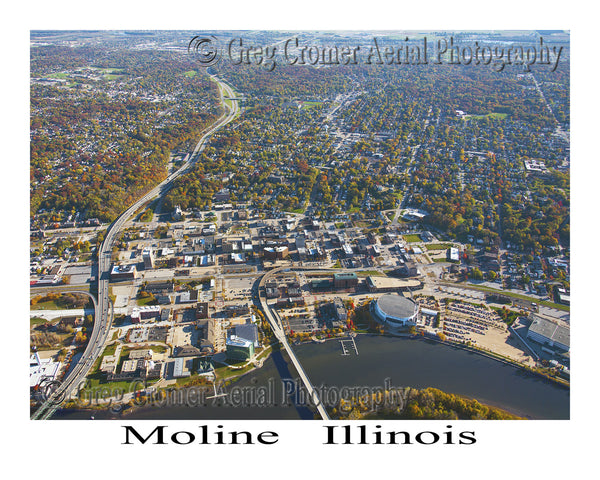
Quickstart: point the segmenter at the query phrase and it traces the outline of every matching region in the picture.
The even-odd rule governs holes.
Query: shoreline
[[[423,340],[432,347],[438,344],[445,344],[453,350],[479,354],[483,358],[497,360],[499,364],[514,367],[514,371],[523,373],[532,380],[537,378],[549,386],[560,386],[562,390],[569,391],[567,386],[554,382],[550,379],[536,372],[531,371],[517,364],[511,363],[482,352],[464,346],[441,341],[418,335],[405,335],[401,337],[394,335],[383,335],[365,332],[360,334],[365,340],[381,338],[392,342],[396,339],[402,338],[406,340]],[[411,388],[419,389],[426,388],[435,388],[446,393],[451,393],[469,399],[478,401],[487,406],[497,408],[515,415],[533,419],[545,417],[532,414],[518,408],[507,407],[504,401],[500,400],[495,401],[493,396],[464,394],[451,388],[445,387],[432,382],[429,387],[421,386],[411,383]],[[142,414],[146,411],[154,410],[157,418],[161,418],[160,407],[160,401],[153,406],[151,399],[149,404],[131,405],[121,404],[124,409],[113,413],[112,418],[131,415]],[[96,412],[110,418],[111,414],[106,405],[72,405],[68,408],[64,409],[65,417],[69,417],[69,412],[89,412],[91,416]],[[251,373],[256,373],[259,368],[254,368],[243,373],[226,379],[225,383],[236,388],[245,389],[245,384],[238,386],[240,381]],[[309,341],[302,342],[296,345],[305,345],[325,343],[329,345],[327,351],[335,353],[336,349],[328,340],[341,340],[349,338],[345,337],[332,337],[325,339],[321,342]],[[201,385],[175,386],[175,390],[183,390],[195,388],[211,388],[211,383],[207,385]],[[289,361],[285,358],[276,358],[271,361],[278,363],[283,360],[289,368]],[[267,360],[274,352],[282,350],[271,349],[263,361]],[[315,345],[310,351],[316,352],[322,349]],[[171,405],[163,405],[168,409]],[[185,417],[185,411],[181,411]],[[433,340],[431,343],[426,340]],[[401,344],[397,345],[402,348]],[[253,415],[249,412],[250,417]]]
[[[439,344],[477,354],[515,368],[546,380],[565,389],[570,390],[570,382],[538,372],[527,366],[517,362],[514,360],[492,351],[484,350],[471,346],[449,340],[441,340],[436,337],[414,334],[391,334],[387,333],[381,334],[366,332],[354,332],[356,336],[382,337],[393,338],[400,338],[412,340],[430,341]],[[336,337],[326,338],[319,341],[310,340],[299,342],[298,345],[314,343],[318,344],[333,340],[338,340],[347,339],[348,335]]]

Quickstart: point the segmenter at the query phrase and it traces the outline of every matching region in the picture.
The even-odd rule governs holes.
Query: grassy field
[[[249,365],[243,368],[233,369],[225,365],[217,367],[215,365],[215,374],[218,379],[223,380],[243,374],[255,368],[253,364],[249,364]]]
[[[233,104],[234,101],[230,99],[231,98],[238,98],[239,96],[238,92],[237,92],[232,88],[231,87],[232,95],[230,98],[228,98],[229,96],[226,90],[222,89],[220,84],[218,84],[218,88],[219,88],[223,95],[223,99],[224,103],[228,108],[232,109],[234,105]]]
[[[408,235],[403,235],[404,240],[409,243],[420,242],[422,241],[421,237],[417,234],[406,234]]]
[[[306,101],[302,103],[302,108],[309,109],[314,108],[314,107],[322,104],[324,102],[314,101]]]
[[[470,119],[479,120],[483,119],[487,117],[494,119],[504,119],[509,115],[505,113],[501,113],[494,112],[484,115],[465,115],[465,119]]]
[[[305,208],[303,205],[302,207],[295,209],[285,211],[287,212],[296,214],[300,214],[304,213],[305,209]]]
[[[36,303],[36,304],[31,306],[31,309],[38,310],[56,310],[63,309],[63,307],[58,305],[57,305],[56,301],[50,300],[52,301],[40,302]]]
[[[123,78],[123,75],[110,74],[106,74],[102,77],[106,80],[112,81],[118,79]]]
[[[360,228],[362,229],[369,228],[371,227],[371,223],[367,221],[363,220],[358,220],[353,222],[354,227]]]
[[[65,302],[60,298],[53,300],[48,300],[41,302],[37,302],[34,304],[30,305],[30,310],[67,310],[84,308],[88,308],[92,306],[90,302],[86,302],[86,304],[80,307],[73,305],[73,304]],[[69,293],[68,291],[64,293]]]
[[[446,250],[449,248],[453,247],[453,244],[449,243],[437,243],[435,244],[427,244],[426,247],[427,250]]]
[[[125,70],[126,69],[114,67],[109,67],[107,68],[91,68],[101,74],[122,74]]]
[[[68,74],[60,72],[58,73],[51,74],[46,76],[46,78],[57,79],[66,79],[68,78]]]
[[[137,217],[137,221],[144,222],[151,222],[153,218],[155,209],[158,205],[158,200],[154,200],[146,204]]]
[[[83,285],[78,285],[74,286],[70,285],[61,285],[49,287],[41,287],[31,286],[31,296],[39,295],[43,296],[49,291],[53,292],[58,291],[65,294],[75,290],[82,291],[86,292],[90,290],[90,284]]]
[[[103,356],[108,355],[114,355],[115,352],[118,344],[117,343],[113,343],[113,344],[106,347],[103,353]]]
[[[374,276],[386,276],[381,272],[373,270],[364,270],[366,271],[361,271],[357,272],[357,276],[361,277]]]
[[[156,301],[156,299],[154,296],[150,296],[145,298],[140,298],[136,300],[136,301],[139,307],[140,306],[154,305]]]
[[[30,320],[30,327],[32,328],[38,325],[43,324],[48,322],[50,321],[39,317],[31,317]]]
[[[197,76],[197,71],[193,70],[188,71],[184,72],[184,75],[189,78],[193,78],[196,74]]]

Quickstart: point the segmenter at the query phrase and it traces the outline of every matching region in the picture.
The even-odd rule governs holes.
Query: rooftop
[[[244,325],[239,325],[235,327],[235,333],[237,337],[241,339],[250,341],[256,345],[258,342],[258,330],[256,325],[252,324],[242,324]]]
[[[58,371],[60,364],[59,362],[54,362],[49,359],[41,359],[39,363],[38,363],[36,355],[31,355],[30,360],[30,387],[33,387],[39,384],[43,378],[49,378],[54,379]]]
[[[398,318],[408,318],[415,314],[416,309],[416,305],[414,301],[408,298],[394,294],[387,294],[382,296],[377,300],[377,304],[382,312],[387,315]]]
[[[357,278],[357,274],[353,272],[349,273],[335,273],[334,275],[334,279],[355,279]]]
[[[226,345],[229,346],[245,347],[248,348],[252,345],[252,342],[243,338],[238,337],[235,335],[231,335],[231,336],[227,338]]]
[[[560,325],[550,320],[535,314],[531,314],[530,318],[532,322],[528,330],[543,336],[555,342],[558,342],[568,347],[570,346],[570,329]]]
[[[116,274],[131,273],[135,272],[136,268],[135,264],[130,264],[128,265],[114,265],[111,271],[111,274]]]
[[[411,279],[400,279],[387,277],[375,276],[370,276],[366,278],[369,285],[376,289],[399,288],[408,288],[406,287],[416,288],[420,286],[419,280]]]

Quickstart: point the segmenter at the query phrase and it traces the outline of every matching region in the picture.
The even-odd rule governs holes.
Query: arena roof
[[[377,304],[380,310],[386,315],[397,318],[411,318],[415,313],[416,309],[416,305],[414,301],[408,298],[394,294],[387,294],[382,296],[377,300]]]

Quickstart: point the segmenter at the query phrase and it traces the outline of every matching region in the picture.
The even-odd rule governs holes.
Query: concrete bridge
[[[291,270],[295,270],[294,268],[286,267],[281,267],[270,271],[263,276],[260,281],[258,287],[258,297],[266,319],[269,323],[277,339],[284,347],[289,356],[318,412],[324,420],[330,420],[329,416],[309,378],[297,358],[288,342],[283,328],[277,313],[271,310],[267,303],[265,294],[263,296],[263,290],[266,280],[273,275],[282,271]],[[297,268],[303,271],[304,268]]]

